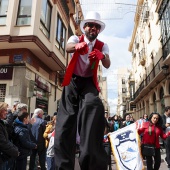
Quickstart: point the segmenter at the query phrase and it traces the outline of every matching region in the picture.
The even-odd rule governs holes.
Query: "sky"
[[[100,34],[98,35],[98,39],[108,44],[109,48],[109,54],[111,62],[111,65],[109,69],[105,69],[103,66],[103,77],[107,77],[108,98],[108,102],[110,107],[110,114],[112,115],[116,114],[116,111],[118,99],[117,86],[118,86],[117,77],[117,70],[120,68],[124,67],[131,68],[131,60],[132,56],[130,52],[128,50],[131,39],[132,34],[134,25],[134,19],[136,8],[137,0],[80,0],[81,7],[83,11],[84,17],[85,17],[87,12],[90,11],[95,11],[100,13],[102,21],[104,22],[106,26],[104,31]]]

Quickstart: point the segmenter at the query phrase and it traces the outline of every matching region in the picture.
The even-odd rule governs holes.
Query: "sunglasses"
[[[91,28],[95,27],[96,29],[100,29],[102,27],[98,24],[94,23],[86,23],[85,26],[87,26]]]

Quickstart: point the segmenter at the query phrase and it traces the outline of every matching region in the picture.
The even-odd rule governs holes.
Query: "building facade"
[[[170,25],[170,10],[169,8],[170,4],[170,0],[138,0],[136,10],[134,27],[129,49],[132,53],[132,70],[131,74],[133,78],[134,83],[130,92],[130,104],[135,105],[136,108],[133,110],[136,120],[140,117],[145,113],[149,115],[152,112],[157,112],[163,115],[165,106],[170,105],[170,89],[169,76],[170,54],[169,56],[170,48],[170,35],[169,31]]]
[[[124,114],[128,112],[126,105],[126,103],[128,95],[128,80],[127,82],[130,73],[128,69],[129,68],[119,68],[118,71],[118,80],[117,78],[118,82],[118,98],[117,113],[114,113],[120,115],[122,118]]]
[[[66,66],[68,62],[68,55],[65,50],[67,38],[74,34],[80,35],[79,22],[83,17],[79,1],[69,0],[67,1],[59,0],[2,0],[0,2],[0,77],[0,101],[4,101],[11,105],[14,101],[18,100],[29,105],[29,112],[33,112],[35,108],[42,108],[45,113],[52,114],[56,111],[58,102],[60,98],[62,90],[61,84]]]

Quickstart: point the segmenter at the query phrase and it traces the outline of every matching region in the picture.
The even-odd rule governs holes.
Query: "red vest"
[[[62,86],[66,86],[69,85],[69,84],[71,80],[72,75],[77,61],[79,56],[79,53],[77,52],[76,51],[73,55],[71,60],[66,70],[66,71],[62,85]],[[99,63],[99,60],[97,60],[93,63],[90,63],[92,68],[93,76],[93,81],[98,91],[100,91],[99,84],[98,86],[97,71]],[[99,49],[97,50],[102,51],[102,46],[103,48],[104,43],[96,39],[95,46],[94,44],[93,50],[95,49]],[[84,42],[84,35],[83,35],[79,37],[79,42]]]

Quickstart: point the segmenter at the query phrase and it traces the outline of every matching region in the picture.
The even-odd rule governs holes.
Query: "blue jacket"
[[[27,125],[23,124],[22,122],[18,120],[18,117],[14,122],[14,136],[15,134],[14,138],[15,140],[13,141],[14,143],[18,148],[20,153],[19,157],[26,157],[30,155],[31,155],[32,148],[33,149],[35,149],[36,145],[36,144],[31,141],[29,131]]]
[[[35,117],[35,121],[32,125],[30,130],[31,132],[31,140],[37,144],[37,148],[38,150],[42,150],[45,149],[45,138],[43,137],[44,131],[45,131],[47,122],[44,120],[38,117]]]

